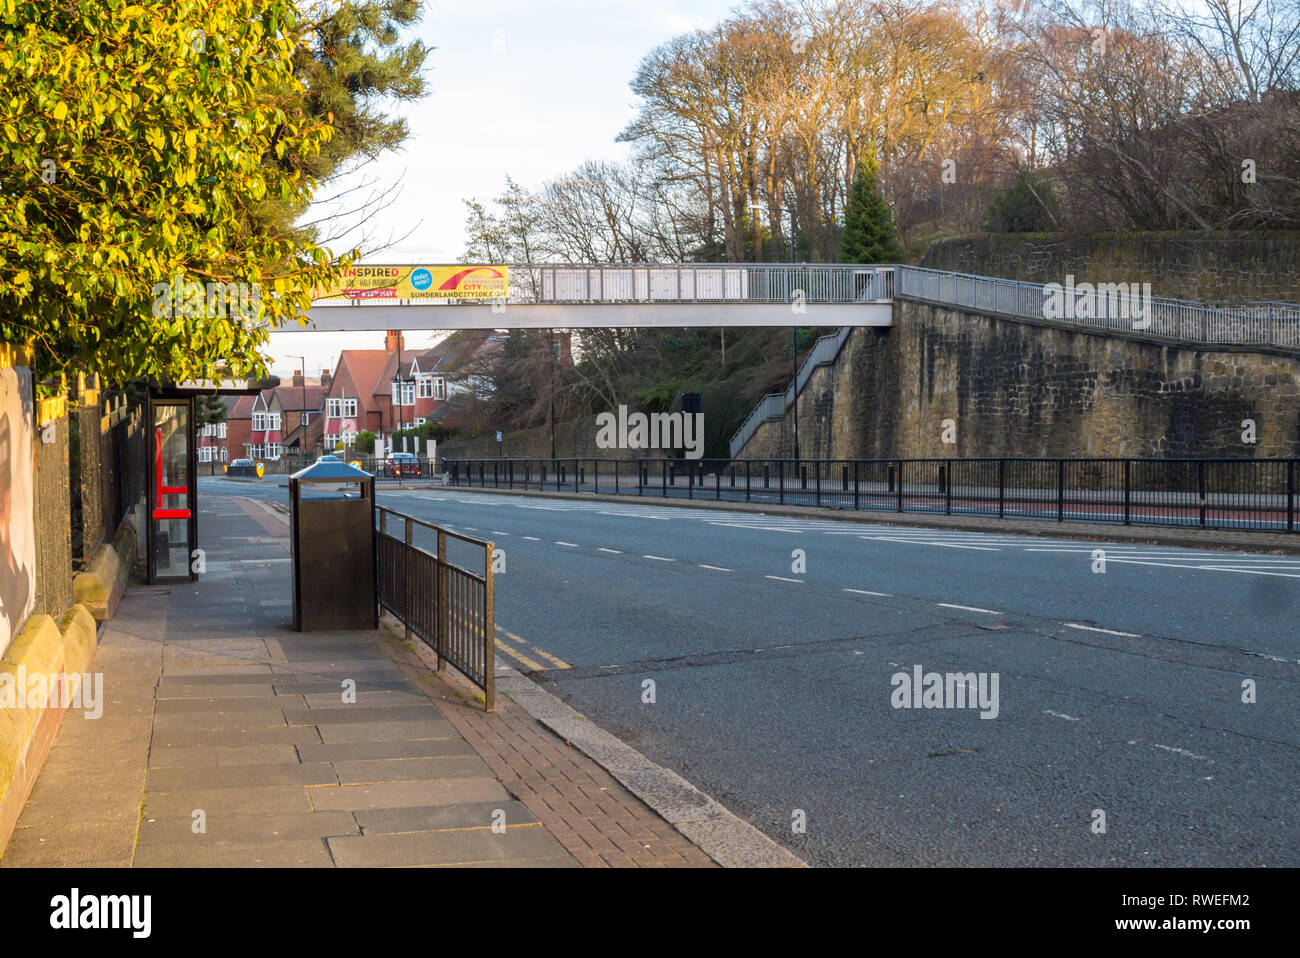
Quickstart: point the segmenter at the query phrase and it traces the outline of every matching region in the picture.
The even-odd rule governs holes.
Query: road
[[[583,714],[710,794],[814,865],[1039,865],[1294,866],[1300,859],[1300,628],[1300,558],[900,527],[634,503],[582,502],[434,489],[379,492],[379,504],[495,542],[507,557],[495,594],[502,660],[524,670]],[[898,708],[894,677],[918,667],[927,672],[997,676],[996,709]],[[200,492],[286,499],[280,487],[203,479]]]

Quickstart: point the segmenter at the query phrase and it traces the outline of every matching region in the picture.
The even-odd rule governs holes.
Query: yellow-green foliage
[[[325,122],[314,125],[296,105],[305,94],[294,72],[297,9],[293,0],[70,0],[0,0],[0,341],[32,341],[40,376],[78,369],[100,372],[114,383],[142,376],[171,381],[263,374],[267,328],[305,315],[312,287],[332,273],[331,254],[292,234],[253,228],[251,211],[267,199],[298,206],[316,185],[304,168],[331,132]],[[260,290],[261,323],[192,308],[192,298],[156,317],[156,286],[179,278],[192,283],[246,283]]]

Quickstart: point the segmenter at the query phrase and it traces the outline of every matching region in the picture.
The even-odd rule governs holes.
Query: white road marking
[[[565,547],[579,547],[578,544],[567,542],[557,540],[555,544]]]
[[[1210,762],[1214,761],[1207,757],[1199,755],[1181,748],[1167,746],[1156,743],[1151,743],[1153,747],[1192,758],[1196,760]]]
[[[672,562],[676,561],[675,559],[663,557],[652,555],[643,555],[642,558],[655,561]]]
[[[601,511],[597,514],[617,517],[651,519],[654,520],[669,521],[669,517],[631,512],[619,512]]]
[[[998,548],[979,546],[963,545],[949,542],[882,536],[864,536],[860,535],[859,538],[867,540],[893,542],[908,544],[916,544],[981,551],[1003,551]]]
[[[1081,721],[1078,717],[1073,717],[1063,713],[1059,713],[1051,710],[1044,710],[1045,714],[1065,720],[1075,722]]]
[[[612,554],[625,554],[619,550],[605,548],[601,547],[598,551]]]
[[[523,536],[524,540],[532,541],[536,542],[541,541],[538,537],[528,536]]]
[[[970,607],[946,603],[936,603],[941,607],[986,614],[1001,615],[1005,613],[997,611],[974,607]]]
[[[1072,623],[1065,623],[1065,627],[1073,629],[1105,634],[1122,637],[1138,638],[1143,636],[1139,634],[1130,633]]]
[[[845,588],[841,591],[857,594],[880,597],[894,597],[890,594],[849,588]]]
[[[796,579],[772,575],[766,575],[765,577],[769,579],[786,582],[795,583],[801,583],[803,580]]]
[[[699,564],[699,567],[707,570],[730,573],[735,570],[703,564]]]
[[[491,534],[496,535],[507,536],[511,534],[511,533],[506,532],[498,530],[491,530]]]

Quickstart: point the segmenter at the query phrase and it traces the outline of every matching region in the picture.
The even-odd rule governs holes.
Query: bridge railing
[[[1029,319],[1042,319],[1147,336],[1156,336],[1196,343],[1234,345],[1268,345],[1300,350],[1300,304],[1273,303],[1203,304],[1141,294],[1134,284],[1082,284],[1072,287],[979,276],[900,265],[895,271],[895,296]]]
[[[892,293],[892,268],[871,266],[747,264],[617,265],[557,265],[511,267],[511,301],[549,303],[682,303],[686,302],[791,303],[845,303],[887,301]]]

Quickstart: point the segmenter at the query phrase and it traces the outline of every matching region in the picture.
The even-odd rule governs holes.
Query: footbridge
[[[279,331],[453,330],[457,329],[778,326],[891,326],[895,300],[929,303],[987,315],[1059,323],[1101,331],[1211,346],[1226,345],[1300,349],[1300,304],[1273,302],[1229,304],[1196,303],[1155,296],[1133,284],[1041,284],[898,265],[712,264],[576,265],[572,264],[458,265],[434,266],[365,264],[352,268],[339,287],[322,292],[314,301],[307,326],[289,325]]]
[[[286,326],[281,331],[445,330],[450,329],[810,326],[889,326],[892,320],[894,266],[731,264],[666,265],[505,265],[401,266],[366,264],[353,268],[340,286],[315,299],[308,326]]]

